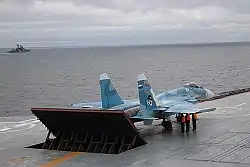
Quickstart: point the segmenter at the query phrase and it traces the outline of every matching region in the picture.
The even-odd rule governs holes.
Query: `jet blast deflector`
[[[84,109],[51,108],[32,108],[31,110],[34,115],[46,126],[49,132],[44,143],[37,144],[29,147],[30,148],[45,149],[66,151],[89,152],[98,153],[117,154],[146,144],[146,141],[142,138],[132,122],[124,112],[120,110],[106,110]],[[52,133],[55,138],[49,138]]]

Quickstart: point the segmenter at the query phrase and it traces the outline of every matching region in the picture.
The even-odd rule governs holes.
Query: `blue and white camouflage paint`
[[[208,108],[202,109],[198,108],[195,104],[198,100],[208,99],[213,97],[215,94],[211,91],[202,87],[195,83],[189,83],[179,88],[164,92],[156,96],[153,91],[148,81],[143,73],[137,76],[138,91],[139,95],[139,99],[123,100],[122,99],[116,90],[109,77],[107,73],[100,74],[100,82],[99,80],[101,95],[101,101],[99,102],[80,103],[70,104],[74,107],[81,108],[95,108],[109,110],[123,110],[127,111],[132,110],[137,111],[136,115],[130,116],[131,119],[136,119],[141,121],[145,120],[152,120],[157,118],[157,115],[164,113],[166,117],[180,113],[198,113],[212,111],[216,108]]]

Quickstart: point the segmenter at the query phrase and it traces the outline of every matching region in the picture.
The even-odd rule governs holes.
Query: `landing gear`
[[[163,117],[163,120],[161,124],[165,129],[167,131],[172,131],[173,130],[172,123],[170,119],[164,120],[167,118]]]

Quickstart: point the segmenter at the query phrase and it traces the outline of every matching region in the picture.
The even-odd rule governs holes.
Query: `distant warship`
[[[15,49],[13,49],[7,52],[8,53],[26,53],[30,52],[30,49],[26,49],[21,45],[17,44],[17,48]]]

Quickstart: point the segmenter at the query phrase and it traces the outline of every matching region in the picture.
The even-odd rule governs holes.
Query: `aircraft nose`
[[[210,90],[206,89],[207,93],[207,98],[211,98],[215,96],[215,94]]]

